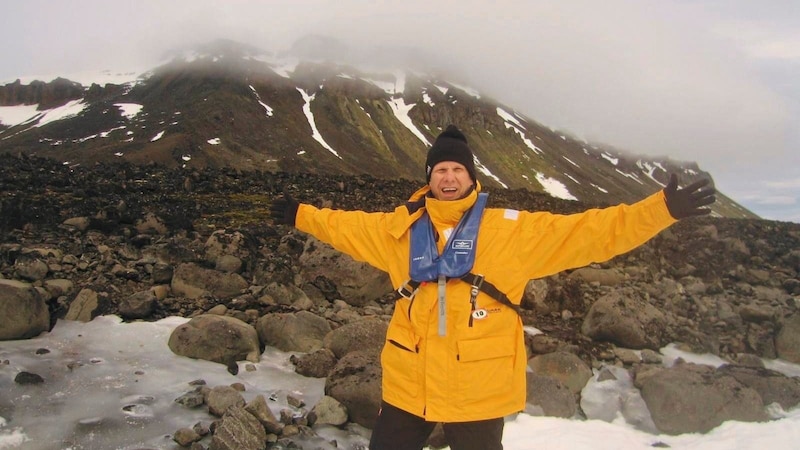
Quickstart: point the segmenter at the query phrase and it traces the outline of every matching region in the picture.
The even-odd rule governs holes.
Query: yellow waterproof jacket
[[[446,287],[446,336],[440,336],[438,332],[437,282],[422,284],[412,302],[404,297],[397,301],[381,355],[383,400],[431,422],[462,422],[502,417],[524,409],[526,398],[526,371],[527,359],[522,321],[516,312],[480,292],[476,306],[489,314],[471,322],[470,285],[462,280],[450,280]],[[490,208],[485,210],[477,239],[477,253],[472,272],[482,275],[518,305],[528,281],[596,262],[601,262],[636,248],[676,221],[667,210],[663,190],[639,202],[569,215]],[[405,204],[391,212],[373,213],[323,209],[301,203],[296,218],[296,227],[360,261],[364,261],[389,274],[393,287],[398,288],[409,279],[410,226],[422,213],[422,208],[410,214]],[[439,236],[438,245],[441,254],[446,239],[461,217],[475,203],[480,184],[467,198],[455,201],[439,201],[426,195],[430,189],[426,186],[413,194],[410,201],[425,199],[425,207]]]

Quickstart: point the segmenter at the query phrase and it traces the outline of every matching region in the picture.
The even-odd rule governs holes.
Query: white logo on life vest
[[[488,311],[484,309],[479,309],[472,312],[472,317],[477,320],[485,319],[488,315]]]
[[[467,240],[457,239],[459,240],[454,240],[452,244],[452,248],[459,250],[467,250],[472,249],[473,245],[473,241],[471,240]]]

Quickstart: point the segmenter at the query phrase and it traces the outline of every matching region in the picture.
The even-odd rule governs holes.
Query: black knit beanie
[[[447,161],[452,161],[462,164],[467,170],[473,182],[476,182],[476,175],[473,154],[467,143],[467,139],[459,129],[453,125],[448,125],[444,132],[439,135],[432,146],[428,151],[426,163],[426,181],[430,183],[431,173],[434,166],[440,162]]]

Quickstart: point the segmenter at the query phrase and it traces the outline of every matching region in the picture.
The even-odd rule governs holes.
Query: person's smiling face
[[[470,192],[473,182],[468,171],[465,166],[459,163],[451,161],[442,161],[434,166],[431,172],[429,185],[434,198],[441,200],[457,200],[463,198]]]

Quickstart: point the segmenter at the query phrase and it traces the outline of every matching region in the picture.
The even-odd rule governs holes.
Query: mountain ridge
[[[173,54],[173,59],[139,75],[135,82],[94,84],[75,90],[76,83],[65,79],[0,86],[0,152],[33,154],[61,160],[66,164],[89,164],[120,159],[137,164],[157,163],[172,167],[200,168],[229,166],[236,169],[352,175],[366,174],[385,179],[406,178],[424,183],[424,161],[427,148],[446,125],[454,123],[466,134],[475,154],[479,180],[485,187],[509,189],[521,188],[591,204],[631,203],[663,187],[670,171],[678,173],[683,184],[708,175],[692,162],[637,156],[606,146],[585,142],[543,125],[469,87],[415,71],[373,71],[333,62],[257,53],[259,49],[227,41],[206,46],[200,50]],[[715,215],[737,218],[758,218],[721,192],[713,209]],[[10,124],[3,112],[35,102],[39,104],[30,118]]]

